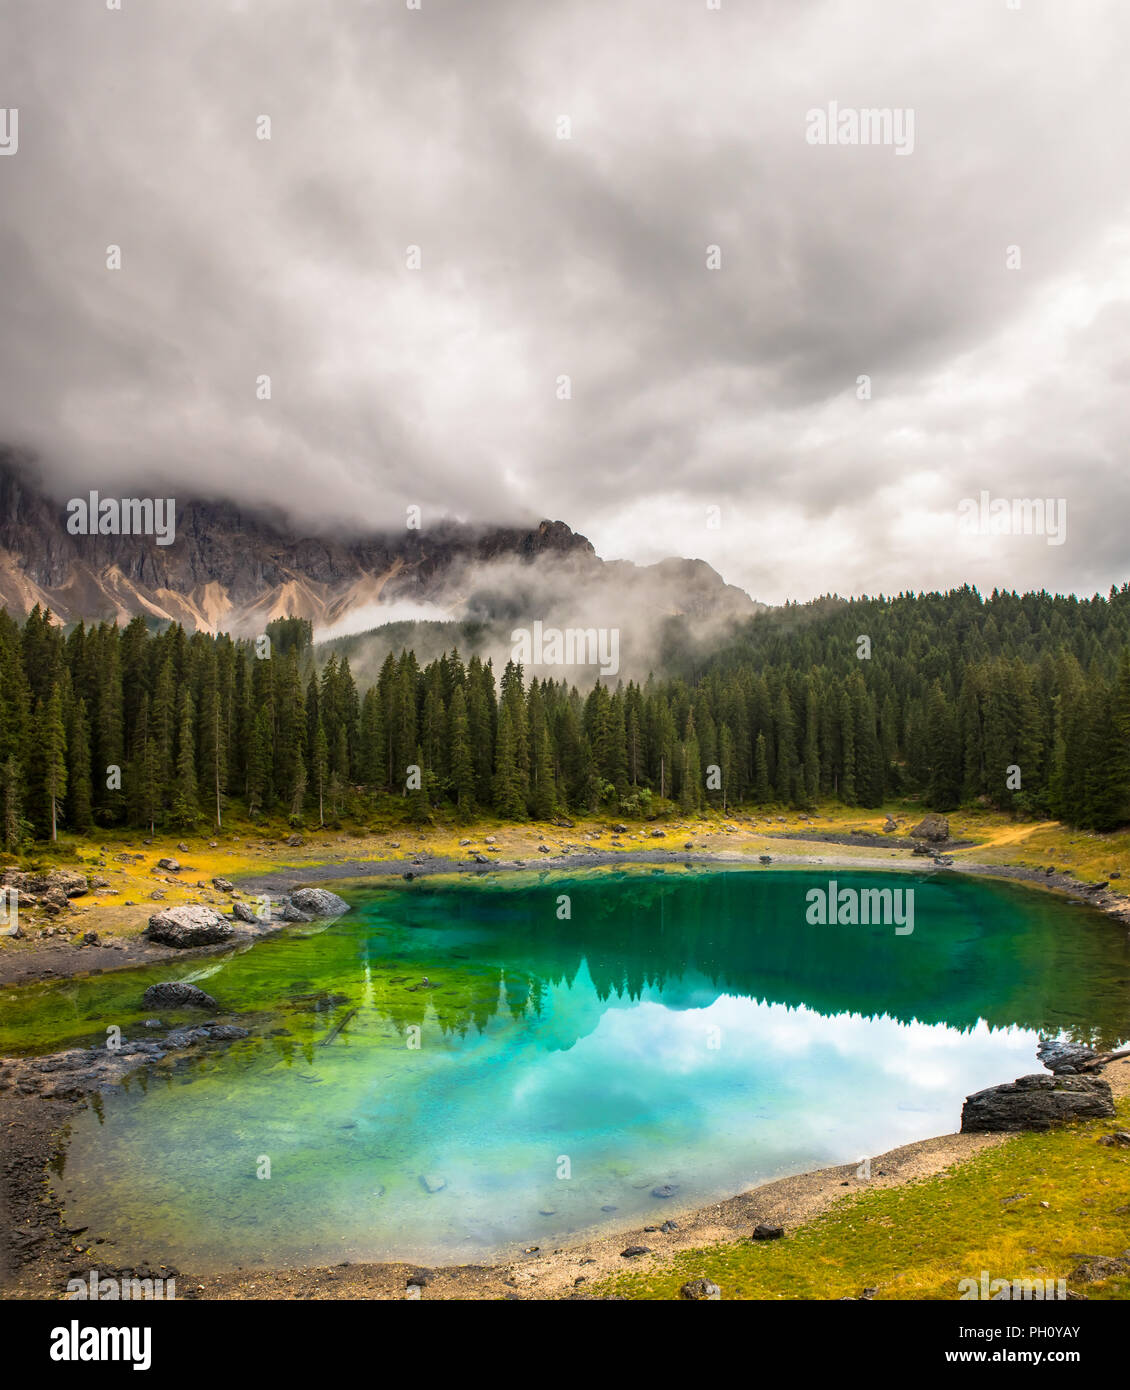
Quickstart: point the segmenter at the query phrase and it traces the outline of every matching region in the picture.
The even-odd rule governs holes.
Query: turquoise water
[[[58,1038],[97,1037],[112,1022],[138,1037],[140,991],[155,977],[197,978],[227,1011],[254,1019],[253,1037],[202,1057],[183,1057],[137,1077],[78,1116],[56,1180],[70,1221],[106,1238],[106,1258],[168,1260],[193,1270],[370,1259],[473,1260],[534,1245],[550,1249],[583,1231],[658,1222],[778,1176],[863,1157],[956,1127],[968,1092],[1039,1069],[1034,1046],[1041,1031],[1110,1045],[1130,1034],[1128,934],[1092,909],[1017,885],[955,876],[836,874],[841,886],[914,888],[915,931],[901,937],[889,926],[810,926],[805,893],[828,884],[827,872],[642,869],[353,886],[354,912],[319,931],[275,937],[227,957],[6,993],[8,1040],[42,1049],[45,1017]]]

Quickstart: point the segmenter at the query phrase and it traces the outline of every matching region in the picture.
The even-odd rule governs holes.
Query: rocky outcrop
[[[1087,1069],[1083,1064],[1092,1062],[1098,1056],[1091,1048],[1083,1045],[1049,1039],[1040,1039],[1036,1050],[1037,1056],[1044,1066],[1057,1075],[1070,1075],[1079,1074]]]
[[[336,916],[349,912],[349,904],[337,895],[323,888],[307,887],[294,890],[290,895],[290,901],[299,911],[308,914],[310,918]]]
[[[167,1057],[169,1049],[181,1049],[203,1044],[222,1043],[249,1036],[248,1030],[231,1024],[206,1023],[189,1028],[173,1029],[164,1039],[149,1041],[122,1039],[116,1047],[103,1046],[71,1049],[47,1056],[22,1058],[0,1058],[0,1090],[61,1100],[77,1099],[87,1094],[120,1084],[134,1070]]]
[[[216,1000],[196,986],[188,983],[171,981],[158,983],[147,988],[141,1001],[144,1007],[167,1008],[193,1007],[217,1010],[219,1006]]]
[[[915,826],[909,832],[912,837],[938,843],[947,841],[951,835],[947,818],[939,814],[929,813]]]
[[[41,896],[48,895],[57,902],[84,895],[89,891],[89,882],[85,874],[74,871],[57,869],[44,872],[30,871],[26,872],[11,869],[4,871],[2,882],[5,887],[16,889],[21,896],[34,902]]]
[[[166,909],[151,916],[145,934],[149,940],[178,948],[183,948],[222,943],[236,935],[232,924],[212,909],[202,905],[186,905]]]
[[[1035,1074],[1019,1078],[1013,1082],[985,1089],[968,1097],[963,1105],[961,1132],[1004,1132],[1051,1129],[1054,1125],[1081,1118],[1108,1118],[1115,1114],[1111,1087],[1100,1077]]]

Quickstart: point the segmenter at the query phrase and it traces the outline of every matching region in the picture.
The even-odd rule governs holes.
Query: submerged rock
[[[194,985],[182,982],[169,981],[156,984],[146,989],[142,999],[143,1006],[192,1007],[218,1009],[219,1005],[215,999]]]
[[[290,901],[301,911],[307,913],[312,917],[336,916],[349,911],[349,904],[337,895],[323,888],[308,887],[295,890],[290,896]]]
[[[1101,1077],[1035,1074],[1019,1078],[1015,1081],[983,1090],[968,1097],[963,1105],[961,1132],[996,1132],[1050,1129],[1053,1125],[1079,1118],[1108,1118],[1115,1114],[1110,1085]]]
[[[429,1174],[419,1176],[421,1184],[428,1193],[433,1194],[443,1190],[446,1186],[446,1180],[441,1176]]]
[[[211,908],[201,905],[184,905],[163,910],[151,916],[145,934],[151,940],[179,948],[219,943],[229,940],[235,933],[232,925]]]

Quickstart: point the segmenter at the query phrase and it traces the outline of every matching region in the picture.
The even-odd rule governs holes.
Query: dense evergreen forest
[[[185,830],[219,825],[231,805],[252,817],[284,816],[297,826],[359,822],[392,809],[421,824],[440,806],[469,821],[481,812],[518,820],[601,809],[621,817],[783,803],[806,809],[827,798],[871,808],[893,795],[918,794],[939,811],[973,801],[1102,830],[1130,822],[1130,584],[1094,599],[994,592],[987,601],[974,590],[846,601],[831,597],[758,614],[704,659],[694,633],[671,626],[669,670],[686,669],[685,652],[696,651],[692,673],[580,690],[507,664],[498,678],[490,663],[452,651],[422,668],[411,651],[387,657],[373,686],[359,691],[346,656],[318,660],[308,623],[292,618],[270,624],[267,644],[150,627],[142,620],[64,630],[36,608],[22,626],[0,611],[0,791],[4,845],[114,825]]]

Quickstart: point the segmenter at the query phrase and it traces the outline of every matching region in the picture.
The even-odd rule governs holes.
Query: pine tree
[[[447,741],[450,754],[450,779],[457,806],[464,817],[473,814],[475,803],[475,778],[472,749],[470,742],[466,698],[462,688],[457,685],[452,694],[448,711]]]
[[[195,754],[195,708],[191,692],[185,691],[179,725],[176,764],[176,772],[172,801],[172,818],[175,825],[182,829],[190,829],[199,818]]]
[[[325,826],[324,805],[325,786],[329,771],[329,760],[328,743],[324,727],[319,718],[315,732],[312,768],[315,789],[318,799],[319,822],[320,828]]]
[[[61,689],[57,684],[51,694],[49,702],[42,713],[41,735],[44,767],[44,789],[50,810],[51,842],[57,841],[57,824],[67,786],[66,740]]]
[[[79,832],[87,832],[93,826],[89,730],[87,722],[85,701],[81,697],[73,702],[67,743],[68,747],[69,786],[68,799],[70,824]]]

